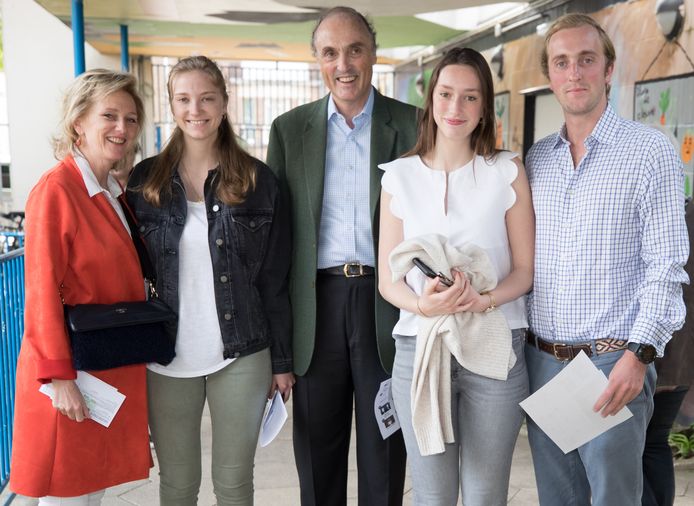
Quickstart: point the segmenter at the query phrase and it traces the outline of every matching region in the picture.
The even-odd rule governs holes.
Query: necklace
[[[180,167],[179,173],[183,181],[186,194],[187,200],[198,203],[204,202],[204,190],[201,192],[197,190],[197,187],[191,177],[188,171],[184,165],[180,163],[179,167]],[[204,188],[204,182],[203,185]]]

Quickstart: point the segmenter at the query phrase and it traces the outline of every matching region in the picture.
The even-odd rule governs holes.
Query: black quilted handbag
[[[76,370],[101,370],[134,364],[154,362],[164,365],[169,364],[175,356],[175,339],[177,315],[166,303],[159,299],[154,288],[154,271],[144,242],[139,233],[134,216],[124,199],[120,198],[142,269],[144,278],[150,281],[150,299],[145,301],[122,302],[113,304],[94,304],[64,305],[66,326],[70,337],[73,365]]]
[[[72,306],[65,305],[66,322],[71,341],[73,366],[78,370],[100,370],[141,363],[156,362],[165,365],[171,362],[175,355],[175,336],[173,330],[177,317],[168,305],[156,297],[146,301],[125,302],[113,304],[84,304]]]

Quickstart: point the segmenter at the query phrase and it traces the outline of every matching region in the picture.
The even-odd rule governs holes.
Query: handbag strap
[[[143,276],[154,286],[156,279],[154,268],[146,244],[143,239],[137,224],[136,218],[132,210],[125,199],[125,191],[117,198],[124,211],[124,214],[130,230],[133,243],[138,255]]]

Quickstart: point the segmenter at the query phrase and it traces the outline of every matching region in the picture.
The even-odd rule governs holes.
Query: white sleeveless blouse
[[[448,173],[428,168],[417,155],[378,165],[385,173],[382,179],[382,189],[392,196],[390,209],[394,216],[402,220],[405,240],[432,233],[445,235],[453,246],[474,244],[486,250],[501,282],[510,273],[512,265],[505,218],[506,212],[515,203],[516,195],[511,185],[518,175],[518,167],[512,160],[517,154],[503,151],[488,163],[482,156],[476,156],[466,165]],[[511,329],[528,327],[525,305],[525,296],[499,306]],[[417,335],[417,314],[401,310],[399,320],[392,333],[402,335]],[[421,293],[426,278],[415,266],[406,276],[406,282],[417,294]]]

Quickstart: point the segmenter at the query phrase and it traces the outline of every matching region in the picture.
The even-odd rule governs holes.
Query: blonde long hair
[[[227,205],[239,204],[244,201],[247,193],[255,187],[255,159],[243,150],[237,141],[228,117],[226,113],[219,126],[215,145],[219,159],[219,181],[216,187],[217,197]],[[162,204],[163,197],[170,197],[171,193],[170,179],[182,157],[184,149],[184,137],[180,128],[176,126],[164,149],[155,159],[152,169],[142,186],[143,197],[151,204],[158,207]],[[167,84],[170,106],[173,99],[173,82],[180,75],[187,72],[200,71],[207,75],[222,95],[225,106],[229,103],[225,80],[218,66],[206,56],[193,56],[180,60],[171,70]]]

